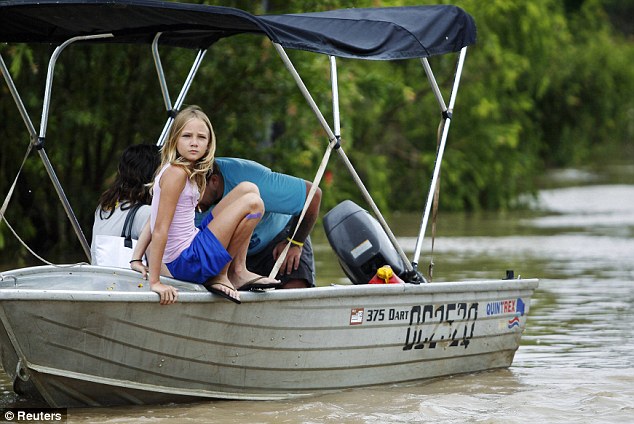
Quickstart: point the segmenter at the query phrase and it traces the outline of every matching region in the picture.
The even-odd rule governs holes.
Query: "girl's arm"
[[[135,247],[130,264],[131,269],[141,272],[144,279],[148,278],[147,277],[147,269],[144,265],[142,260],[144,255],[147,253],[147,249],[152,237],[150,229],[150,217],[144,226],[142,231],[139,236],[139,238]]]
[[[160,303],[164,305],[176,302],[177,296],[177,292],[175,288],[171,286],[163,285],[160,281],[161,266],[167,240],[168,232],[173,219],[179,197],[184,188],[187,181],[187,175],[184,169],[176,166],[170,166],[164,171],[159,182],[160,186],[160,201],[153,232],[151,236],[152,244],[151,254],[149,260],[149,280],[151,289],[160,295]]]

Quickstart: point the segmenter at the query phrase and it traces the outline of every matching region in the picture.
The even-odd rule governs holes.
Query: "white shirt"
[[[121,204],[117,207],[109,218],[103,220],[100,215],[108,217],[109,213],[104,211],[101,215],[101,209],[99,206],[95,212],[92,235],[91,246],[91,262],[95,264],[95,253],[94,248],[96,235],[102,235],[121,236],[126,217],[130,211],[130,208],[127,208],[128,204],[126,204],[126,210],[121,211]],[[143,228],[150,216],[151,210],[150,205],[142,205],[138,210],[132,224],[131,235],[133,239],[138,240]]]

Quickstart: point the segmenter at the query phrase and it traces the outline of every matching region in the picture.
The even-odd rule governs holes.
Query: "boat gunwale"
[[[12,300],[101,301],[124,302],[157,302],[157,294],[149,290],[149,284],[141,278],[138,272],[124,269],[81,264],[57,266],[53,265],[29,267],[0,273],[0,302]],[[335,284],[307,289],[267,290],[263,292],[241,292],[241,300],[249,302],[302,300],[328,298],[347,298],[366,296],[374,297],[393,296],[412,296],[429,294],[474,292],[535,290],[538,285],[539,279],[525,279],[501,280],[481,280],[450,282],[437,282],[425,284],[403,284],[367,285]],[[51,278],[53,274],[66,274],[73,279],[81,279],[83,275],[104,279],[103,290],[95,290],[79,285],[77,289],[59,288],[35,288],[32,282],[40,276],[44,279]],[[227,302],[212,295],[201,285],[164,277],[165,282],[172,284],[179,289],[179,302],[202,303],[220,301]],[[134,292],[117,290],[116,283],[130,287],[138,282],[139,291]],[[30,284],[20,287],[21,279],[27,279]],[[114,281],[106,281],[107,277]]]

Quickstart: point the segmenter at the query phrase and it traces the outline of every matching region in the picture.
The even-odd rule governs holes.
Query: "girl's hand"
[[[158,282],[150,283],[151,290],[159,294],[160,298],[160,305],[168,305],[172,304],[176,302],[178,297],[178,292],[176,288],[172,286],[162,284],[159,280]]]
[[[139,261],[134,261],[130,263],[130,267],[131,269],[141,273],[142,274],[142,278],[147,280],[148,274],[148,267],[143,264],[143,262]]]

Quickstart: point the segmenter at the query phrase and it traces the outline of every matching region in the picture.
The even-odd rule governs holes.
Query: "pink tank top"
[[[200,230],[194,226],[195,214],[195,208],[198,203],[200,195],[198,191],[196,183],[188,179],[184,188],[179,197],[173,219],[168,231],[168,235],[165,249],[163,257],[163,262],[167,264],[176,259],[184,249],[188,247]],[[161,191],[159,182],[165,170],[172,165],[168,164],[162,168],[154,182],[151,209],[151,229],[153,233],[159,207]]]

